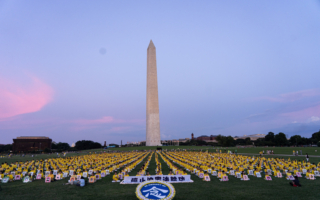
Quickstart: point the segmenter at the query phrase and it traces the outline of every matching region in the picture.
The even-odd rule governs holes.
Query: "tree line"
[[[199,140],[190,140],[184,143],[180,143],[180,145],[184,146],[184,145],[188,146],[192,145],[199,146],[205,145],[218,146],[229,147],[239,145],[243,145],[266,146],[293,146],[312,145],[316,145],[320,147],[320,130],[317,132],[313,133],[311,137],[309,138],[302,137],[298,135],[291,136],[288,140],[285,134],[281,132],[277,134],[272,133],[274,132],[269,132],[264,138],[260,138],[254,141],[253,141],[248,137],[244,139],[239,139],[235,140],[232,136],[225,136],[219,135],[214,139],[218,142],[215,143],[211,142],[207,142]]]
[[[80,140],[75,143],[75,147],[69,147],[71,146],[67,143],[60,143],[62,142],[56,143],[57,144],[52,143],[52,150],[56,151],[54,152],[71,151],[76,151],[80,150],[95,149],[102,148],[102,145],[100,143],[89,140]],[[45,149],[46,153],[48,150],[46,151]]]
[[[5,145],[0,145],[0,153],[3,152],[10,152],[8,151],[12,150],[12,144],[9,144]]]
[[[43,150],[46,153],[56,152],[71,151],[84,150],[91,149],[95,149],[102,148],[102,146],[100,143],[91,141],[89,140],[80,140],[82,141],[78,141],[75,143],[75,147],[69,147],[71,146],[67,143],[60,142],[58,143],[52,143],[51,148],[52,149],[47,148]],[[8,144],[6,145],[0,145],[0,153],[9,153],[11,150],[12,152],[12,144]],[[26,153],[40,153],[43,151],[31,151],[29,152],[23,152]],[[117,144],[112,144],[115,145]]]

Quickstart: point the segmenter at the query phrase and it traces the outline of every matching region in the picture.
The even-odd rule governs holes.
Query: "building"
[[[52,141],[53,140],[47,137],[29,136],[25,136],[23,137],[18,137],[15,139],[13,139],[13,146],[12,148],[13,152],[19,152],[38,151],[42,151],[47,148],[50,149],[51,149]]]
[[[163,146],[179,146],[179,140],[177,139],[173,139],[171,140],[161,140],[162,147]]]
[[[250,138],[251,141],[255,141],[260,138],[265,138],[266,135],[264,134],[255,134],[251,135],[244,135],[239,137],[237,136],[234,137],[234,140],[243,139]]]
[[[203,135],[198,137],[195,139],[207,142],[218,142],[214,139],[218,136],[217,135],[213,135],[207,136],[208,135]]]
[[[185,138],[183,139],[179,139],[179,143],[183,142],[184,143],[190,141],[190,138]]]
[[[152,41],[151,39],[147,51],[147,89],[146,93],[147,98],[146,103],[146,146],[161,146],[160,131],[159,109],[158,94],[157,68],[156,59],[156,49]]]

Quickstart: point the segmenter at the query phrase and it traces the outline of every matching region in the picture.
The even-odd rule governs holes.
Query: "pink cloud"
[[[133,127],[114,127],[110,129],[110,131],[115,132],[120,132],[129,130]]]
[[[84,119],[74,120],[73,122],[78,124],[87,125],[107,124],[126,123],[130,123],[139,124],[143,122],[145,122],[145,120],[136,119],[134,120],[130,120],[114,119],[114,117],[110,116],[103,116],[102,118],[96,119]]]
[[[115,127],[107,128],[105,131],[109,133],[120,132],[127,131],[132,129],[132,127],[125,126],[121,127],[123,126],[117,126]],[[97,125],[93,125],[89,126],[81,125],[82,126],[72,127],[71,130],[76,131],[80,131],[89,129],[98,128],[98,126]]]
[[[308,89],[310,90],[305,90],[294,92],[281,94],[276,97],[260,97],[253,99],[256,100],[265,100],[273,102],[291,102],[302,99],[303,98],[308,97],[319,96],[320,94],[320,89]]]
[[[83,119],[75,120],[74,122],[79,124],[88,125],[100,124],[113,123],[119,123],[119,120],[115,120],[112,116],[105,116],[99,119]]]
[[[36,112],[40,110],[51,101],[53,96],[53,92],[52,88],[42,81],[35,77],[31,77],[31,83],[28,85],[22,84],[4,79],[0,77],[0,120],[4,120],[19,115],[29,113]]]
[[[291,120],[300,121],[308,121],[310,118],[312,122],[313,121],[315,121],[311,119],[315,119],[318,117],[316,116],[320,116],[320,105],[316,105],[318,106],[313,106],[308,108],[296,111],[284,113],[281,114],[281,116],[284,116],[290,118]]]
[[[115,119],[114,117],[110,116],[103,116],[102,118],[94,119],[80,119],[71,121],[71,123],[74,123],[78,125],[76,127],[72,127],[71,130],[78,131],[80,131],[88,129],[98,128],[100,126],[98,125],[107,124],[112,124],[110,125],[117,124],[135,124],[140,125],[146,122],[144,121],[146,120],[136,119],[131,120]],[[110,130],[111,131],[123,131],[129,128],[125,127],[115,127]]]

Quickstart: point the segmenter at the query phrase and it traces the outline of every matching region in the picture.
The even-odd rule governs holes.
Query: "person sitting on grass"
[[[81,175],[82,178],[83,172],[82,174],[82,170],[77,170],[77,176],[80,175]]]
[[[297,176],[294,176],[295,179],[293,181],[289,182],[290,185],[294,187],[301,187],[301,184],[300,184]]]
[[[41,180],[44,176],[45,178],[42,168],[39,173],[38,173],[35,175],[41,174]]]
[[[287,180],[289,180],[289,176],[293,175],[291,174],[293,173],[287,172],[286,175]]]
[[[90,179],[94,181],[92,182],[95,183],[96,182],[96,178],[94,173],[93,172],[89,178],[90,181]]]
[[[222,174],[223,174],[220,168],[217,175],[217,178],[222,178]]]
[[[241,173],[240,174],[242,173],[238,170],[240,169],[236,169],[236,171],[234,175],[236,177],[237,177],[237,173]]]
[[[99,172],[98,171],[95,175],[98,180],[101,179],[101,173]],[[119,172],[119,174],[120,174],[120,173]]]
[[[276,169],[272,172],[274,172],[274,176],[277,177],[277,174],[280,173],[280,170]]]
[[[240,165],[239,170],[240,172],[244,171],[244,169],[243,165]]]
[[[261,172],[256,168],[254,172],[254,176],[258,177],[257,176],[257,173]]]
[[[47,176],[51,178],[51,182],[54,182],[55,181],[54,176],[52,173],[52,171],[50,171],[49,175]]]
[[[113,181],[111,182],[118,182],[119,181],[118,176],[116,171],[113,176]]]
[[[314,167],[312,167],[312,173],[315,174],[315,170],[316,171],[318,170]],[[314,162],[313,165],[315,165]]]
[[[246,175],[244,170],[243,172],[242,170],[241,176],[241,180],[243,180],[243,176]]]
[[[306,174],[306,178],[309,179],[311,173],[312,174],[313,174],[311,169],[309,169]]]
[[[63,175],[61,169],[59,169],[56,176],[57,178],[57,175],[60,175],[60,180],[63,179]],[[55,179],[57,180],[56,177]]]
[[[299,172],[298,168],[296,166],[293,172],[294,175],[298,175],[295,173]]]
[[[223,177],[226,176],[227,176],[225,172],[223,171],[222,170],[221,177],[220,181],[223,181]]]
[[[180,173],[177,175],[182,175],[183,173],[183,171],[181,167],[178,172]]]
[[[11,173],[7,175],[9,179],[9,183],[10,182],[14,181],[14,178],[12,174]]]
[[[207,172],[208,171],[205,171],[203,179],[203,181],[210,181],[210,177]]]
[[[291,172],[293,172],[293,167],[290,165],[289,164],[288,170]]]
[[[199,178],[200,176],[200,174],[205,172],[201,169],[200,170],[197,175]]]

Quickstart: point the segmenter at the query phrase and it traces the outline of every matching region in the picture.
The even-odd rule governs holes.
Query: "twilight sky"
[[[174,1],[82,1],[78,0],[58,1],[32,1],[0,0],[0,144],[12,143],[12,139],[19,136],[48,136],[54,141],[71,143],[84,139],[99,142],[115,143],[145,140],[146,90],[146,63],[147,49],[150,39],[155,43],[157,54],[161,139],[170,139],[189,138],[192,131],[195,136],[217,134],[236,136],[274,132],[283,132],[289,136],[297,134],[307,137],[320,129],[320,1],[313,0],[229,1],[190,1],[186,0]]]

